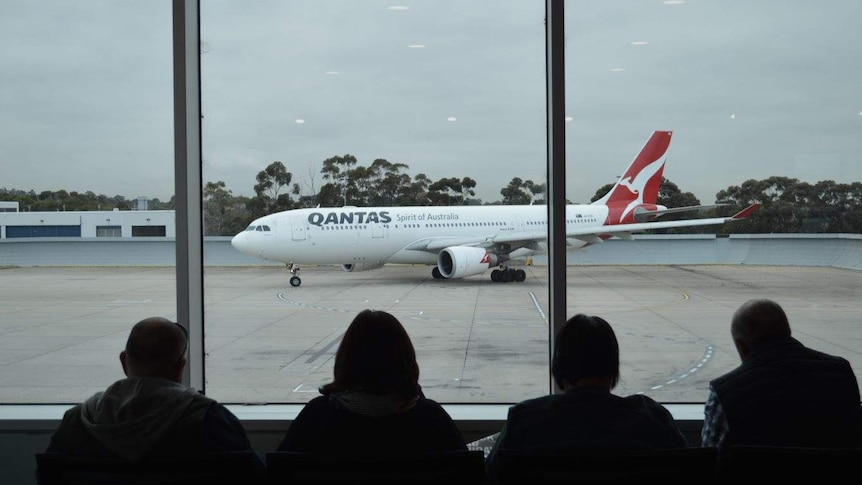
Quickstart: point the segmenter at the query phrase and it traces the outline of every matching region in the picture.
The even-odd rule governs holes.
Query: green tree
[[[423,206],[432,205],[428,195],[428,188],[432,182],[423,172],[415,176],[396,198],[396,205],[413,206]]]
[[[503,197],[502,204],[509,205],[527,205],[532,203],[537,195],[545,193],[545,184],[538,185],[531,180],[524,181],[520,178],[514,177],[505,188],[501,189],[500,193]]]
[[[377,159],[369,166],[369,175],[375,189],[368,194],[368,203],[372,206],[388,206],[395,205],[402,194],[409,191],[411,182],[410,176],[402,171],[408,169],[408,165],[401,163],[391,163],[384,159]]]
[[[752,203],[760,201],[761,207],[753,216],[745,220],[734,223],[735,232],[766,233],[810,233],[827,232],[858,233],[862,231],[862,183],[840,184],[830,180],[820,181],[813,185],[794,178],[779,176],[774,176],[761,180],[748,180],[739,186],[732,186],[717,193],[717,201],[732,204],[737,211]]]
[[[469,177],[465,177],[461,179],[454,177],[442,178],[428,186],[427,196],[432,205],[464,205],[467,196],[475,195],[474,189],[476,185],[476,181]]]
[[[346,199],[350,201],[350,205],[361,206],[365,206],[374,205],[368,201],[375,199],[374,193],[377,189],[373,174],[368,167],[358,166],[350,171]]]
[[[250,221],[250,213],[246,207],[246,198],[239,199],[233,196],[231,191],[227,189],[223,181],[207,182],[203,191],[203,202],[204,236],[213,236],[232,235],[241,231]]]
[[[343,156],[334,156],[324,160],[321,172],[323,178],[337,188],[342,197],[341,205],[348,205],[349,190],[350,188],[352,167],[357,164],[357,159],[352,155],[346,154]]]
[[[321,188],[317,196],[318,203],[323,207],[337,207],[342,205],[343,199],[343,195],[340,189],[336,184],[330,183],[326,183]]]
[[[752,233],[768,233],[785,232],[794,233],[798,232],[800,224],[794,220],[793,208],[788,199],[792,197],[790,193],[785,194],[788,188],[796,185],[799,180],[786,177],[773,176],[760,181],[749,179],[739,186],[732,186],[717,193],[716,198],[720,203],[732,204],[735,210],[739,210],[755,202],[761,202],[761,207],[753,217],[734,223],[735,232]]]
[[[268,213],[290,209],[293,205],[289,193],[282,193],[283,190],[290,185],[293,175],[289,172],[281,161],[274,161],[256,175],[257,184],[254,185],[254,190],[257,198],[261,199],[260,202],[254,204],[256,208],[263,209],[263,212],[254,216],[258,216]]]

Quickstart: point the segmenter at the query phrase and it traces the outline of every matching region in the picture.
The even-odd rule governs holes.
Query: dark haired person
[[[668,410],[652,399],[640,394],[623,397],[612,394],[620,378],[618,341],[609,323],[600,317],[577,314],[562,325],[555,342],[552,372],[555,382],[564,392],[523,401],[509,409],[507,420],[486,461],[489,476],[493,482],[496,478],[495,461],[498,449],[535,450],[575,450],[581,448],[613,448],[622,449],[679,448],[687,446],[685,438]]]
[[[702,446],[756,445],[810,447],[862,447],[862,410],[857,379],[848,361],[841,357],[829,355],[806,347],[792,336],[787,315],[778,303],[767,299],[754,299],[746,302],[735,311],[731,323],[731,335],[742,363],[737,368],[710,382],[710,394],[706,403],[702,440]]]
[[[423,396],[418,382],[419,370],[413,345],[405,329],[393,315],[383,311],[363,310],[354,319],[343,336],[335,357],[333,381],[321,387],[321,395],[308,402],[290,426],[277,451],[291,451],[374,456],[436,451],[467,450],[466,444],[452,419],[438,403]]]
[[[181,383],[189,341],[185,329],[176,323],[160,317],[142,319],[132,328],[124,350],[120,354],[121,365],[127,377],[116,382],[66,412],[46,451],[88,456],[113,457],[133,462],[169,460],[217,452],[253,450],[241,422],[222,405]],[[263,466],[263,460],[256,454],[259,464]]]

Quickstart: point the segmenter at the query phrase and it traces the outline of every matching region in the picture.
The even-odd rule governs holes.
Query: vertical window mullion
[[[202,202],[201,145],[199,2],[195,0],[173,0],[174,98],[175,172],[176,250],[177,320],[188,329],[190,341],[189,350],[189,361],[182,381],[198,390],[205,392],[203,320],[203,235],[201,211]]]
[[[565,194],[565,113],[564,0],[546,0],[546,68],[547,90],[547,150],[548,154],[547,175],[548,264],[549,278],[549,372],[550,388],[554,393],[560,391],[555,384],[550,372],[553,355],[555,335],[566,319],[566,277],[565,222],[566,201]]]

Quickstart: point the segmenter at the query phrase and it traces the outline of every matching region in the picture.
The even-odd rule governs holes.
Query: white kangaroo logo
[[[664,160],[656,160],[645,167],[633,177],[630,176],[620,179],[617,184],[625,187],[636,196],[626,207],[622,213],[618,222],[622,222],[628,213],[635,209],[634,208],[643,203],[644,190],[647,182],[660,171],[664,164]]]

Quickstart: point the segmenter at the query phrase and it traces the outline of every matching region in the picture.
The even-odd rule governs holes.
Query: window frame
[[[204,334],[202,178],[200,31],[200,0],[173,0],[174,131],[175,173],[177,321],[187,329],[190,335],[189,362],[184,372],[183,383],[206,393]],[[554,336],[566,320],[565,187],[565,39],[564,0],[545,0],[547,145],[548,231],[549,298],[548,373],[549,393],[562,392],[555,384],[550,371],[553,358]]]

